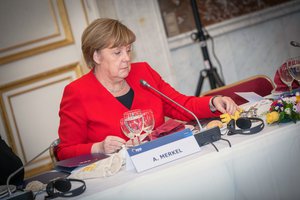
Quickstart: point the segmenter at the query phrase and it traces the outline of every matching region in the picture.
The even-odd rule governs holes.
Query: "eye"
[[[116,55],[120,55],[121,53],[121,51],[115,51],[114,54]]]

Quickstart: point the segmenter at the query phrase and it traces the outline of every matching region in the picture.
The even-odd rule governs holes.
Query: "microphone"
[[[196,120],[199,127],[200,131],[203,129],[198,119],[194,113],[183,106],[172,99],[159,91],[153,87],[144,80],[141,79],[140,82],[142,85],[153,90],[162,96],[178,106],[193,116]]]
[[[290,44],[295,47],[300,47],[300,43],[295,41],[291,41]]]
[[[203,146],[207,144],[211,144],[215,149],[217,152],[219,151],[217,147],[212,143],[219,140],[223,140],[227,142],[230,148],[231,146],[231,144],[229,140],[222,138],[221,137],[221,132],[219,127],[214,127],[209,129],[203,130],[203,129],[198,119],[194,113],[175,101],[161,92],[159,91],[144,80],[141,79],[140,82],[142,86],[146,87],[151,89],[170,101],[178,106],[184,110],[192,115],[196,120],[200,130],[200,133],[196,134],[194,134],[194,136],[199,146]]]
[[[52,142],[50,146],[49,146],[44,150],[32,159],[19,168],[11,174],[8,177],[6,182],[6,186],[8,194],[8,197],[4,199],[34,199],[32,191],[28,191],[15,194],[17,195],[12,195],[12,188],[16,188],[14,186],[10,185],[9,185],[11,178],[15,176],[17,174],[23,169],[31,163],[36,159],[39,157],[51,148],[58,145],[60,141],[60,139],[56,139],[56,140]]]

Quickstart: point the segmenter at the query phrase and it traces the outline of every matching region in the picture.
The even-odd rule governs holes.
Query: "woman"
[[[163,124],[165,116],[176,119],[188,121],[195,119],[180,108],[162,98],[152,91],[146,89],[140,83],[141,79],[145,80],[151,85],[177,102],[194,112],[200,118],[217,117],[220,113],[234,113],[238,106],[228,97],[202,97],[186,96],[178,92],[162,79],[160,75],[155,71],[146,63],[130,63],[131,59],[132,44],[135,40],[135,34],[129,29],[117,20],[104,18],[95,20],[84,31],[82,37],[82,51],[86,62],[91,69],[89,73],[85,75],[66,86],[61,103],[60,112],[60,125],[59,130],[60,144],[58,150],[59,159],[65,159],[83,154],[96,153],[112,153],[121,148],[128,138],[121,132],[120,125],[120,120],[123,116],[123,113],[131,109],[152,109],[154,114],[156,127]],[[211,107],[221,112],[212,112]]]

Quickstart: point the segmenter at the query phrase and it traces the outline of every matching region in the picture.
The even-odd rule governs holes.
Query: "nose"
[[[131,52],[124,51],[123,56],[123,60],[126,61],[130,61],[131,57]]]
[[[130,61],[131,57],[131,51],[127,51],[125,48],[122,52],[122,60],[125,61]]]

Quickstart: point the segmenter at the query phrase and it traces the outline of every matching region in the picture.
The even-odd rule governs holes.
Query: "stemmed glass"
[[[278,70],[279,76],[282,82],[285,84],[289,87],[289,90],[291,93],[292,89],[292,83],[294,79],[291,75],[288,68],[287,63],[287,62],[283,64]]]
[[[290,74],[294,79],[298,81],[298,82],[300,86],[300,57],[296,57],[298,58],[293,58],[288,61],[288,70]]]
[[[146,109],[148,110],[144,110],[142,111],[144,122],[143,132],[144,131],[145,131],[147,135],[148,135],[150,140],[152,140],[152,136],[151,133],[154,127],[155,123],[155,121],[153,113],[151,109]]]
[[[125,124],[130,131],[131,132],[137,137],[139,145],[140,143],[140,134],[142,133],[143,129],[143,124],[144,122],[142,112],[140,109],[134,109],[136,110],[131,110],[124,113],[123,115]]]
[[[121,118],[120,121],[120,126],[123,133],[131,140],[132,144],[133,146],[134,144],[134,137],[135,137],[134,133],[129,130],[125,123],[124,118]]]

